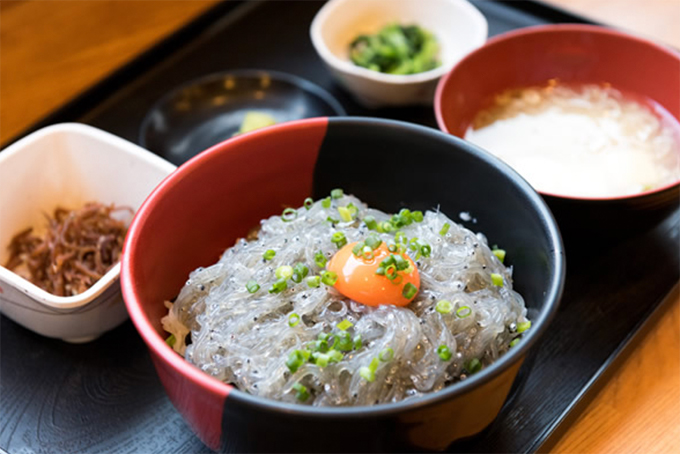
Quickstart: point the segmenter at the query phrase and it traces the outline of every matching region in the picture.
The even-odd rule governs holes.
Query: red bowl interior
[[[541,84],[553,78],[565,83],[610,83],[614,88],[653,100],[665,108],[676,120],[680,121],[680,54],[644,39],[601,27],[585,25],[568,24],[531,27],[501,35],[488,41],[486,45],[471,53],[440,80],[435,97],[435,113],[440,130],[463,138],[475,114],[492,104],[494,95],[506,89]],[[649,192],[658,192],[669,188],[665,187]]]

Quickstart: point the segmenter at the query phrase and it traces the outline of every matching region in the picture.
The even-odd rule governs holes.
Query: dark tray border
[[[208,28],[225,19],[232,11],[249,2],[245,0],[223,0],[200,14],[105,77],[84,90],[58,108],[46,115],[1,145],[0,151],[34,131],[51,124],[70,121],[74,118],[81,117],[102,103],[113,94],[183,48],[185,43],[191,42]],[[548,452],[553,448],[608,381],[631,355],[635,346],[646,336],[673,304],[680,290],[680,285],[676,284],[663,298],[650,305],[650,309],[630,333],[621,342],[618,347],[607,359],[570,405],[551,426],[546,427],[543,433],[536,437],[536,443],[531,447],[534,452]],[[518,11],[538,17],[554,23],[577,23],[595,25],[603,24],[572,13],[556,6],[546,4],[538,0],[486,0],[507,4]]]

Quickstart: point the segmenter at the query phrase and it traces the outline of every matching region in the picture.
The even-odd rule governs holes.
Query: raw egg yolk
[[[384,242],[373,251],[373,258],[367,259],[362,256],[357,257],[353,252],[353,248],[358,243],[351,243],[344,246],[332,257],[327,266],[328,270],[337,274],[337,280],[334,287],[345,296],[357,302],[370,306],[386,305],[406,306],[415,298],[417,291],[409,298],[404,296],[404,287],[410,283],[418,289],[420,288],[420,278],[415,264],[412,259],[405,254],[400,255],[411,264],[410,268],[398,272],[396,279],[391,280],[384,275],[375,274],[381,262],[392,254]]]

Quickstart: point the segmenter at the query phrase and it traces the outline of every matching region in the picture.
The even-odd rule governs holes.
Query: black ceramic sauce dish
[[[247,112],[254,111],[268,114],[278,122],[282,122],[306,118],[344,115],[344,109],[328,92],[309,81],[293,75],[275,71],[255,70],[239,70],[208,75],[179,86],[160,99],[147,114],[141,125],[139,141],[142,146],[178,165],[197,154],[237,133]]]
[[[443,450],[456,440],[475,435],[492,422],[502,408],[527,354],[536,347],[556,312],[564,285],[565,261],[559,229],[542,199],[519,175],[502,162],[459,138],[432,129],[401,122],[363,118],[322,118],[276,125],[221,143],[182,166],[147,200],[130,228],[122,270],[123,292],[134,323],[149,347],[158,372],[171,400],[200,437],[211,447],[230,452],[292,452],[309,451],[354,452],[418,450]],[[194,369],[165,345],[157,320],[162,300],[178,290],[187,274],[157,263],[162,260],[161,246],[194,255],[180,264],[185,271],[217,261],[216,251],[225,249],[261,219],[279,213],[281,204],[298,206],[307,195],[320,198],[338,186],[378,209],[393,213],[404,207],[421,210],[437,208],[472,230],[484,233],[491,244],[500,244],[507,252],[507,263],[513,267],[514,288],[524,297],[532,326],[521,342],[489,367],[438,392],[398,403],[352,408],[318,408],[261,399],[204,377],[197,379]],[[189,194],[196,203],[190,213],[173,212],[174,223],[182,230],[181,234],[159,227],[168,224],[162,217]],[[217,407],[222,423],[216,427],[195,402],[211,402],[225,389]],[[459,213],[468,212],[473,221],[466,223],[459,220]],[[215,214],[214,206],[223,207],[226,213]],[[229,225],[229,212],[238,214]],[[220,226],[222,234],[208,233]]]

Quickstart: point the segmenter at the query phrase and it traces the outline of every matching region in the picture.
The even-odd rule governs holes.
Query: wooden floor
[[[214,3],[214,0],[171,1],[3,1],[0,5],[0,141],[5,141],[106,75]],[[676,294],[668,310],[555,448],[553,452],[613,453],[680,452],[680,300]],[[551,0],[597,19],[654,37],[680,48],[680,0]]]

